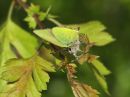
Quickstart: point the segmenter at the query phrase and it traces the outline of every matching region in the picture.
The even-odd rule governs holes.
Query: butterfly
[[[77,30],[67,28],[63,27],[56,27],[52,28],[52,33],[58,41],[67,46],[71,46],[73,43],[79,39],[79,35]]]
[[[78,30],[73,29],[65,27],[54,27],[51,29],[46,29],[34,30],[34,33],[40,37],[44,40],[45,40],[51,43],[60,47],[68,47],[72,46],[75,42],[75,41],[79,40],[79,35]]]

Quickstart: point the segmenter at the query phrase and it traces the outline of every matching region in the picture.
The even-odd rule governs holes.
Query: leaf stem
[[[52,22],[58,26],[63,26],[63,24],[62,24],[56,20],[52,18],[48,18],[48,20]]]
[[[15,4],[14,0],[11,2],[11,4],[9,8],[7,19],[10,20],[12,15],[13,9]]]

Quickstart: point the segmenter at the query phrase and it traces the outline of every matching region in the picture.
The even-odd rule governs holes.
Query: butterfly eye
[[[71,51],[71,48],[68,48],[69,51]]]
[[[76,41],[72,43],[74,44],[70,47],[69,52],[75,56],[77,59],[78,56],[77,55],[78,51],[82,51],[80,49],[80,42],[81,41],[77,40]]]

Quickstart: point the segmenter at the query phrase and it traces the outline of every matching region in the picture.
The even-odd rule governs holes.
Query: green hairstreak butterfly
[[[62,27],[54,27],[53,29],[52,27],[52,32],[56,39],[60,42],[65,45],[70,46],[77,40],[79,39],[78,31],[76,30],[71,29]]]

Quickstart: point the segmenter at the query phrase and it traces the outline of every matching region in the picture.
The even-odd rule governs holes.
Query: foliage
[[[20,27],[11,20],[7,20],[2,26],[2,27],[0,31],[0,45],[1,43],[0,50],[1,48],[0,57],[0,65],[3,66],[5,62],[9,59],[14,58],[16,58],[16,55],[14,54],[15,50],[14,52],[13,48],[16,49],[18,54],[24,58],[26,58],[30,57],[35,54],[36,50],[38,46],[38,41],[33,35],[29,34],[30,33],[26,31]]]
[[[62,24],[58,21],[51,15],[49,13],[50,8],[45,12],[40,11],[40,6],[34,4],[28,5],[27,2],[21,0],[13,1],[9,13],[8,18],[5,22],[0,29],[0,50],[1,48],[0,57],[0,85],[2,86],[0,89],[0,97],[41,97],[42,90],[47,90],[47,84],[50,78],[47,72],[54,72],[59,69],[67,74],[67,77],[73,91],[75,97],[98,97],[99,92],[97,90],[86,84],[79,82],[77,77],[75,74],[78,67],[84,63],[90,63],[90,67],[98,81],[101,86],[106,93],[109,94],[107,84],[105,80],[105,76],[111,73],[103,64],[103,63],[98,60],[98,56],[92,54],[88,51],[94,46],[103,46],[114,41],[114,38],[110,34],[105,31],[106,27],[98,21],[93,21],[86,23],[82,24],[78,24],[77,23],[78,27],[74,27],[73,25],[68,25]],[[17,6],[22,6],[27,13],[27,18],[23,19],[29,23],[29,28],[32,28],[34,33],[30,33],[19,26],[12,20],[11,15],[13,10],[14,2],[16,2],[20,5]],[[57,26],[50,28],[44,28],[42,22],[46,20],[53,22]],[[47,55],[40,53],[46,51]]]
[[[40,92],[47,89],[47,87],[46,83],[49,82],[50,77],[49,76],[47,72],[54,72],[55,70],[52,64],[38,56],[33,56],[32,58],[26,59],[12,59],[8,61],[7,61],[5,66],[1,67],[1,79],[5,80],[12,84],[9,84],[2,90],[1,97],[32,97],[41,97],[41,94],[38,92]],[[15,83],[12,83],[13,82]]]
[[[81,28],[80,32],[86,34],[88,37],[90,42],[94,42],[96,44],[94,45],[101,46],[105,45],[115,40],[114,38],[113,40],[113,38],[110,34],[103,30],[107,29],[106,28],[103,24],[97,21],[91,21],[93,22],[89,22],[85,24],[81,24],[80,28],[81,26]]]

